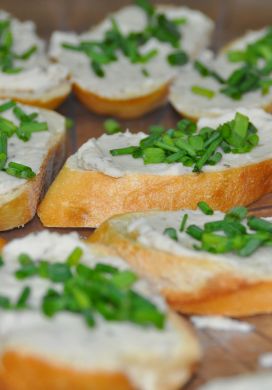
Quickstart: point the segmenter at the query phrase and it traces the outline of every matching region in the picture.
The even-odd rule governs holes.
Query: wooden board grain
[[[185,388],[187,390],[197,390],[201,384],[213,378],[221,376],[229,376],[258,370],[258,358],[261,353],[272,351],[272,315],[263,315],[245,319],[256,327],[255,331],[245,334],[234,332],[223,332],[207,330],[198,332],[204,353],[203,359],[194,376]],[[38,31],[43,37],[48,38],[54,29],[83,31],[96,23],[109,12],[115,10],[124,5],[129,4],[128,0],[69,0],[25,0],[1,0],[1,8],[11,12],[21,19],[33,19],[38,25]],[[183,0],[182,4],[199,9],[214,19],[216,23],[216,29],[211,46],[216,49],[229,40],[249,29],[260,28],[271,23],[272,4],[271,0],[233,0],[227,1],[221,0]],[[58,110],[75,121],[75,126],[68,131],[67,155],[71,154],[90,137],[98,136],[102,133],[104,117],[98,116],[89,112],[77,102],[75,98],[71,96]],[[146,130],[150,124],[160,123],[169,126],[175,124],[179,117],[170,106],[166,106],[151,113],[137,120],[121,121],[122,125],[134,131]],[[7,240],[23,236],[31,232],[38,231],[43,229],[38,219],[35,218],[23,228],[0,234]],[[272,195],[270,194],[255,202],[250,208],[258,215],[265,216],[272,216]],[[84,238],[91,234],[91,229],[78,229],[79,234]],[[181,4],[179,0],[164,0],[163,3],[172,3]],[[51,229],[66,233],[72,229]]]

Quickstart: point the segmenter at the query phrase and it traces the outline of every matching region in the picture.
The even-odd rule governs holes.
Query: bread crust
[[[83,88],[78,84],[74,82],[73,90],[79,100],[90,110],[100,114],[110,115],[125,119],[137,118],[150,111],[162,105],[166,102],[169,93],[170,83],[163,84],[160,87],[146,95],[137,97],[121,99],[110,99],[96,94]]]
[[[6,350],[1,359],[0,372],[0,385],[1,390],[67,390],[106,390],[110,389],[119,390],[136,390],[135,386],[129,378],[123,372],[107,371],[102,371],[80,370],[65,366],[57,365],[41,358],[17,351],[11,350]],[[195,369],[201,354],[200,347],[194,332],[189,324],[172,312],[170,318],[178,329],[185,334],[182,356],[182,361],[177,359],[170,364],[165,365],[170,369],[169,375],[172,369],[179,369],[181,374],[178,383],[175,379],[171,385],[165,377],[165,385],[168,390],[176,390],[185,384]],[[165,369],[166,377],[167,373]]]
[[[30,221],[34,216],[36,212],[38,202],[61,167],[65,156],[65,134],[61,134],[48,152],[46,157],[43,162],[38,174],[36,175],[34,179],[27,181],[25,184],[21,185],[13,191],[0,196],[0,231],[10,230],[16,227],[19,227]]]
[[[146,174],[133,174],[118,178],[111,177],[99,172],[72,169],[65,165],[48,191],[38,210],[38,214],[43,224],[50,227],[96,227],[113,215],[134,211],[161,210],[176,210],[184,208],[195,209],[199,201],[203,200],[207,202],[215,209],[225,211],[236,205],[247,205],[251,203],[272,190],[272,160],[216,172],[175,176],[163,176]]]
[[[143,246],[137,240],[135,233],[127,233],[126,224],[121,222],[128,220],[129,216],[124,215],[109,220],[102,224],[89,238],[88,242],[103,244],[110,254],[117,254],[127,260],[138,273],[152,281],[159,289],[173,309],[185,314],[220,315],[239,317],[272,312],[272,280],[250,280],[243,276],[239,276],[226,263],[211,261],[204,254],[202,258],[185,255],[177,255]],[[192,282],[192,288],[182,288],[189,283]],[[210,276],[203,279],[202,274]]]
[[[68,369],[70,368],[56,366],[35,357],[25,355],[12,351],[5,353],[2,359],[0,371],[0,378],[1,390],[51,390],[107,390],[111,388],[121,390],[137,390],[130,382],[126,376],[121,373],[93,372],[84,372]]]
[[[63,84],[44,94],[37,98],[33,98],[30,93],[26,94],[10,94],[0,93],[0,99],[11,99],[20,103],[29,105],[46,109],[55,109],[67,98],[71,91],[71,87],[69,82],[67,79]]]

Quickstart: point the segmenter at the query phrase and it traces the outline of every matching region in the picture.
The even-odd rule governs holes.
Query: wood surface
[[[199,385],[213,378],[221,376],[228,376],[258,370],[258,357],[261,353],[272,351],[272,315],[264,315],[245,319],[256,326],[256,331],[244,334],[235,332],[222,332],[211,330],[199,331],[198,334],[204,349],[204,357],[195,375],[187,386],[186,390],[197,390]],[[47,39],[53,30],[70,30],[83,31],[101,20],[107,13],[130,3],[126,0],[1,0],[0,7],[12,13],[20,19],[31,19],[37,23],[40,35]],[[163,3],[172,3],[186,5],[201,10],[215,20],[216,28],[211,47],[216,50],[225,43],[248,30],[260,28],[271,23],[272,5],[272,0],[217,0],[191,0],[186,1],[170,0],[164,0]],[[103,130],[103,122],[105,118],[89,112],[71,96],[60,108],[59,112],[75,120],[75,126],[68,131],[67,150],[67,155],[72,153],[90,137],[99,136]],[[120,121],[125,126],[134,131],[146,130],[149,125],[157,123],[167,126],[174,125],[179,117],[168,105],[137,120]],[[0,234],[7,240],[23,236],[31,232],[38,231],[43,229],[38,219],[35,218],[23,228]],[[272,216],[272,194],[264,197],[252,205],[251,209],[259,216]],[[77,229],[81,236],[86,237],[91,234],[91,229]],[[68,232],[72,229],[55,229],[61,232]]]

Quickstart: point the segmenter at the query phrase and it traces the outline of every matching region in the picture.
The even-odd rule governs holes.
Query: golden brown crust
[[[58,95],[50,94],[50,97],[45,99],[41,96],[41,98],[37,99],[25,98],[17,96],[13,96],[1,94],[1,99],[8,99],[12,98],[12,100],[25,104],[29,105],[46,109],[54,109],[58,107],[67,97],[70,93],[70,89],[68,87],[67,90],[64,94]]]
[[[97,226],[110,217],[117,214],[136,211],[158,210],[176,210],[184,208],[195,209],[198,202],[202,200],[206,201],[215,209],[225,211],[236,205],[247,205],[251,203],[272,190],[272,160],[267,160],[259,163],[212,173],[191,174],[176,176],[164,176],[145,174],[133,174],[118,178],[114,178],[95,171],[72,170],[67,165],[63,168],[46,195],[38,210],[38,214],[44,226],[59,227],[93,227]]]
[[[109,253],[117,254],[127,260],[138,273],[152,281],[158,286],[172,308],[183,313],[190,314],[215,315],[226,315],[236,317],[272,312],[272,281],[248,280],[244,277],[240,277],[225,263],[212,261],[204,257],[200,258],[185,256],[180,256],[146,247],[140,244],[132,234],[128,234],[125,228],[126,225],[122,225],[122,219],[130,217],[126,215],[111,219],[100,226],[88,240],[90,242],[103,244],[108,247]],[[115,223],[115,219],[120,219],[120,224]],[[201,275],[210,275],[204,280]],[[188,283],[191,285],[188,290]]]
[[[126,119],[139,117],[148,112],[164,104],[169,94],[169,84],[165,84],[154,91],[146,95],[138,97],[125,99],[111,99],[100,96],[82,88],[82,87],[77,84],[73,84],[73,90],[80,101],[88,108],[96,113],[110,115]]]
[[[18,188],[13,194],[8,194],[8,198],[6,200],[6,196],[0,196],[0,231],[8,230],[23,225],[31,220],[35,214],[38,202],[60,168],[64,159],[65,151],[65,134],[59,137],[57,142],[49,151],[36,177]]]
[[[91,372],[72,370],[68,368],[53,365],[47,362],[34,357],[24,355],[14,352],[6,352],[2,359],[0,371],[0,384],[4,383],[0,390],[49,390],[106,390],[110,389],[123,390],[135,390],[135,388],[126,377],[121,373]]]

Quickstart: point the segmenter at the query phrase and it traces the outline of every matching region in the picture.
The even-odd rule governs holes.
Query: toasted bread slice
[[[38,117],[39,121],[47,122],[49,130],[40,132],[33,133],[29,141],[25,142],[21,140],[15,135],[8,139],[8,157],[7,164],[11,161],[28,166],[33,170],[36,175],[34,178],[27,180],[8,175],[5,171],[0,171],[0,230],[7,230],[24,225],[27,222],[34,216],[38,202],[46,189],[62,165],[65,155],[65,118],[62,116],[52,111],[18,104],[27,114],[38,113]],[[1,113],[2,117],[14,120],[14,124],[18,122],[11,110]]]
[[[161,105],[166,101],[170,84],[177,72],[177,66],[171,66],[167,61],[167,56],[175,50],[169,43],[161,42],[153,38],[142,46],[142,52],[146,53],[152,50],[157,50],[157,54],[151,59],[145,63],[133,63],[120,52],[116,61],[103,65],[104,77],[98,77],[90,66],[90,58],[78,51],[64,49],[61,44],[66,43],[78,46],[81,41],[100,41],[111,27],[112,17],[117,23],[122,33],[139,32],[144,30],[147,22],[147,17],[143,10],[135,6],[127,6],[109,17],[90,31],[80,35],[72,33],[55,32],[51,40],[50,51],[51,57],[69,68],[72,76],[73,88],[79,100],[91,110],[100,114],[112,115],[124,118],[132,118],[137,117]],[[186,51],[189,57],[195,57],[202,49],[208,45],[213,26],[213,22],[203,14],[198,11],[191,10],[185,7],[165,6],[158,6],[157,11],[172,19],[180,19],[185,18],[186,22],[178,27],[182,35],[182,49]]]
[[[8,98],[28,104],[51,109],[56,108],[67,96],[70,92],[71,88],[68,71],[65,67],[59,64],[54,64],[49,62],[45,49],[45,43],[36,35],[36,27],[32,21],[21,22],[4,11],[0,11],[0,21],[10,21],[10,29],[13,39],[11,50],[18,55],[22,55],[32,48],[35,48],[32,54],[28,57],[24,59],[16,58],[12,65],[15,71],[7,72],[0,69],[0,99]]]
[[[79,311],[60,311],[53,317],[46,317],[41,310],[41,299],[50,287],[56,290],[56,284],[36,276],[25,280],[25,284],[31,287],[31,295],[28,303],[29,307],[19,310],[1,310],[0,329],[1,362],[0,369],[0,382],[5,390],[33,389],[42,390],[85,390],[90,389],[101,390],[110,389],[131,390],[135,389],[152,390],[170,390],[179,389],[188,379],[200,356],[199,344],[187,322],[169,310],[160,296],[145,280],[139,280],[134,283],[132,290],[154,304],[160,312],[165,314],[165,324],[161,330],[152,325],[138,325],[133,322],[116,320],[108,321],[94,309],[94,327],[88,327]],[[0,271],[0,292],[14,300],[20,292],[23,284],[15,278],[14,271],[19,268],[18,257],[21,253],[28,254],[37,266],[39,260],[62,263],[75,248],[81,248],[83,253],[79,263],[93,269],[98,264],[113,266],[116,270],[128,271],[128,266],[121,258],[104,255],[100,248],[81,242],[76,234],[61,235],[44,231],[42,233],[29,235],[22,239],[12,241],[3,248],[2,255],[4,263]],[[58,283],[59,293],[63,284]]]
[[[258,388],[265,390],[270,390],[272,386],[272,377],[271,372],[258,372],[254,373],[246,374],[227,378],[219,378],[211,381],[204,385],[199,388],[199,390],[254,390]]]
[[[247,205],[272,190],[272,155],[270,142],[272,123],[270,115],[260,110],[242,110],[238,110],[247,115],[259,130],[260,144],[249,153],[241,154],[224,154],[221,162],[213,166],[205,166],[202,173],[192,173],[192,167],[186,167],[181,163],[144,164],[142,159],[134,159],[131,155],[113,157],[110,153],[111,149],[136,145],[146,136],[144,133],[132,134],[128,132],[122,134],[104,135],[97,140],[92,139],[82,146],[76,154],[70,157],[47,193],[38,210],[38,214],[44,226],[67,227],[95,227],[113,215],[133,211],[143,211],[152,209],[169,210],[177,210],[183,208],[195,208],[199,201],[204,200],[216,209],[225,210],[240,204]],[[204,118],[199,121],[199,127],[208,126],[213,128],[234,118],[235,113],[231,112],[218,118]]]
[[[113,217],[101,225],[89,239],[90,242],[104,244],[111,248],[112,253],[117,253],[125,259],[142,275],[149,278],[160,290],[174,309],[184,313],[206,315],[221,315],[238,317],[272,312],[272,269],[270,259],[272,251],[270,246],[260,248],[254,253],[248,257],[244,258],[232,253],[216,254],[194,249],[193,245],[197,246],[199,242],[191,237],[185,232],[179,232],[179,227],[184,214],[188,213],[188,221],[186,226],[195,225],[202,227],[206,222],[221,220],[222,213],[216,211],[213,216],[204,215],[201,211],[185,211],[163,212],[131,213]],[[177,229],[178,235],[176,242],[164,233],[165,229],[171,227]]]
[[[203,116],[215,116],[220,115],[227,110],[234,110],[239,107],[243,107],[248,109],[261,108],[271,113],[272,108],[272,91],[265,93],[260,89],[244,94],[241,99],[235,100],[220,92],[222,85],[218,81],[211,77],[202,77],[192,64],[188,64],[180,70],[179,76],[175,80],[172,86],[170,94],[170,102],[178,113],[186,117],[196,120]],[[215,56],[211,53],[204,54],[200,59],[208,68],[217,72],[226,80],[235,69],[242,67],[241,62],[229,62],[227,55],[229,50],[244,50],[248,44],[253,43],[265,35],[267,29],[265,28],[258,31],[249,31],[243,36],[225,46],[219,54]],[[192,91],[192,86],[198,86],[210,90],[216,94],[210,99],[205,96],[200,96]]]

